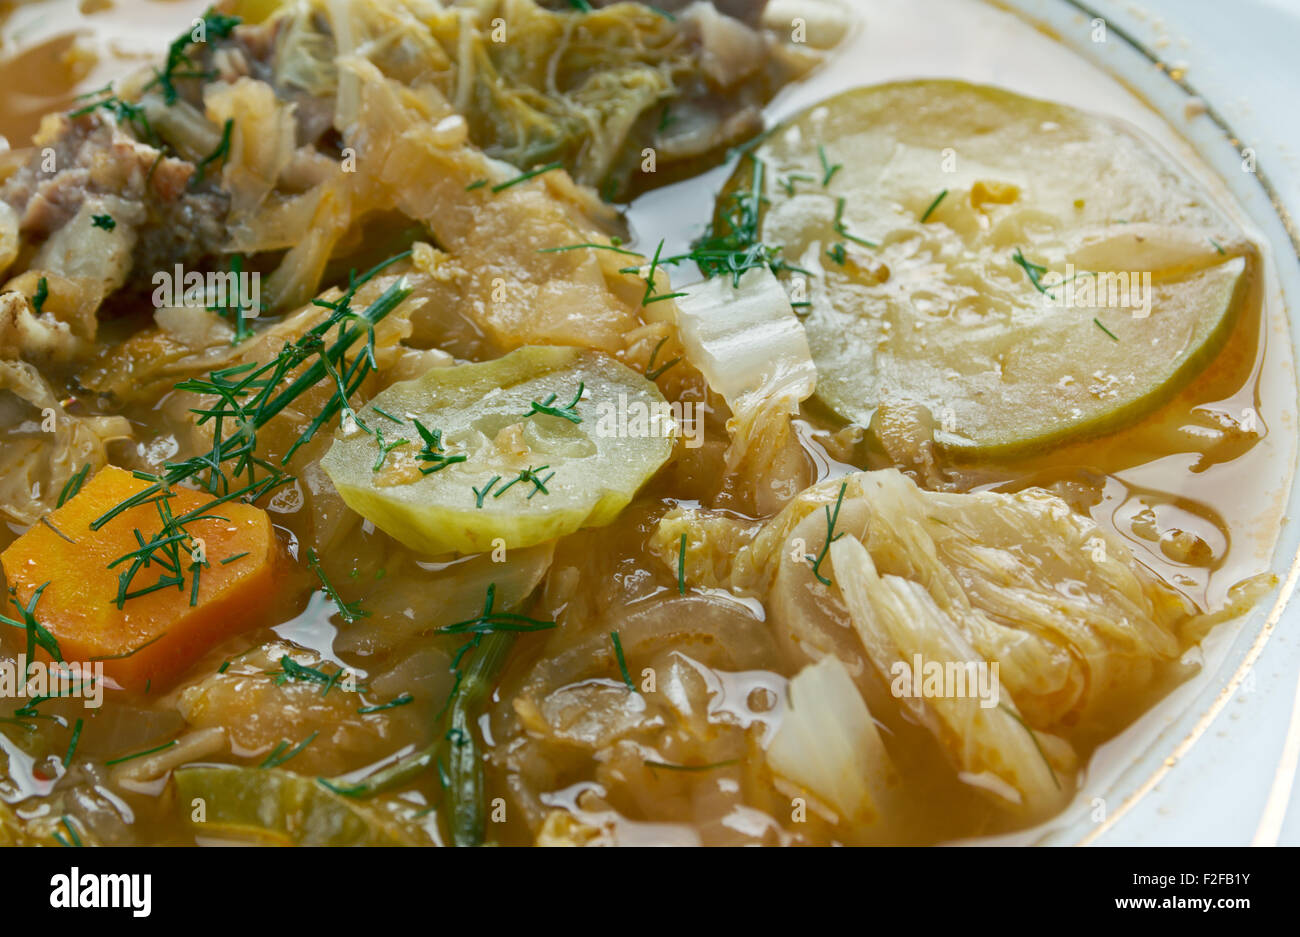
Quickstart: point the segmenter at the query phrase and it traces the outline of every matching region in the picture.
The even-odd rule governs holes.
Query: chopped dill
[[[827,523],[827,532],[825,541],[820,551],[815,557],[810,554],[806,557],[813,562],[812,570],[814,575],[823,585],[831,586],[831,580],[823,576],[820,571],[820,567],[828,554],[830,545],[845,534],[841,533],[835,533],[835,529],[847,486],[847,481],[843,481],[840,487],[833,511],[828,505],[824,507]]]
[[[648,380],[655,380],[669,369],[681,361],[681,356],[675,357],[657,368],[654,367],[658,354],[663,345],[668,341],[668,336],[664,336],[655,346],[648,361],[645,376]]]
[[[55,507],[62,507],[68,500],[77,495],[83,486],[91,465],[88,463],[79,470],[71,475],[61,490]]]
[[[471,486],[476,498],[476,508],[481,509],[484,504],[484,500],[491,491],[494,486],[501,480],[501,476],[497,475],[492,477],[486,485],[481,489]]]
[[[163,71],[155,71],[154,78],[145,86],[146,90],[158,85],[162,88],[164,100],[170,107],[178,98],[178,92],[174,83],[176,79],[213,77],[211,72],[197,71],[189,55],[189,49],[194,43],[194,33],[201,27],[196,26],[182,33],[170,44]],[[218,13],[212,6],[201,17],[202,36],[206,39],[210,35],[217,38],[227,38],[241,21],[239,17]]]
[[[414,697],[408,693],[403,693],[394,699],[386,703],[360,707],[356,710],[358,714],[369,714],[384,711],[406,705],[414,701]]]
[[[68,767],[76,751],[84,724],[83,719],[78,718],[75,723],[68,747],[62,761],[64,768]]]
[[[372,404],[371,407],[372,411],[398,425],[404,425],[405,421]]]
[[[68,113],[69,118],[75,119],[101,109],[111,113],[119,124],[129,124],[135,132],[137,137],[146,141],[156,141],[156,136],[145,114],[142,106],[125,101],[112,92],[112,83],[79,98],[98,97],[99,99]]]
[[[422,474],[427,475],[437,472],[453,464],[467,461],[468,455],[445,455],[442,440],[443,433],[441,429],[431,430],[418,420],[413,418],[413,423],[425,446],[416,454],[418,459],[432,464],[419,468]]]
[[[286,740],[279,743],[258,767],[265,769],[278,768],[302,752],[318,735],[319,731],[313,731],[305,740],[290,750],[285,752],[290,743]]]
[[[1036,290],[1045,295],[1053,295],[1041,283],[1042,276],[1048,272],[1048,268],[1044,266],[1030,262],[1024,256],[1020,248],[1016,248],[1012,256],[1013,262],[1022,268]]]
[[[153,754],[166,750],[177,745],[179,740],[174,739],[150,749],[103,762],[106,766],[110,766],[122,763]]]
[[[1226,252],[1219,242],[1212,238],[1208,238],[1209,242],[1215,249],[1219,255],[1226,255]]]
[[[644,760],[643,764],[653,770],[657,769],[689,772],[706,771],[739,764],[739,759],[730,759],[722,761],[698,765],[686,765],[669,763],[650,760]]]
[[[53,836],[62,846],[83,847],[83,844],[74,827],[69,821],[68,817],[65,815],[60,818],[60,824],[68,834],[70,841],[66,840],[56,831]]]
[[[583,418],[576,413],[576,408],[585,391],[585,382],[580,382],[579,387],[574,397],[569,404],[559,407],[554,406],[557,395],[553,392],[543,401],[533,400],[530,404],[530,410],[521,417],[525,419],[540,413],[557,417],[579,425]]]
[[[818,155],[823,170],[822,187],[827,187],[837,172],[842,168],[842,164],[830,164],[826,155],[824,146],[819,144],[818,149]]]
[[[504,182],[492,186],[490,191],[494,194],[548,172],[563,168],[563,163],[559,160],[531,170]]]
[[[48,281],[47,277],[41,276],[38,281],[36,290],[32,298],[33,309],[38,315],[42,313],[43,306],[49,295]]]
[[[1117,342],[1121,340],[1097,318],[1094,316],[1093,322],[1112,340]]]
[[[495,583],[487,587],[483,610],[473,618],[451,624],[437,629],[438,634],[473,634],[477,636],[499,632],[528,632],[552,629],[557,625],[554,621],[534,619],[526,616],[508,612],[499,612],[494,610],[495,596]],[[454,668],[459,666],[459,658],[469,648],[467,644],[452,663]]]
[[[201,185],[204,180],[207,167],[213,163],[228,157],[234,121],[233,118],[228,118],[224,123],[220,141],[216,148],[209,154],[201,159],[196,165],[196,172],[190,182],[191,188]]]
[[[481,178],[472,182],[465,187],[465,191],[473,191],[486,186],[489,180]]]
[[[682,533],[680,539],[677,571],[678,589],[679,595],[685,595],[685,562],[687,547],[687,533]]]
[[[91,222],[92,226],[110,232],[116,228],[116,220],[110,214],[98,214],[91,216]]]
[[[615,655],[622,679],[629,691],[634,692],[639,692],[630,675],[625,656],[620,636],[618,631],[611,631],[609,634],[615,651]]]
[[[833,227],[836,233],[850,241],[869,248],[877,248],[880,244],[855,235],[848,231],[843,221],[843,213],[846,201],[844,197],[839,197],[837,201]]]
[[[830,249],[826,251],[827,256],[831,258],[838,265],[843,266],[847,260],[847,255],[845,245],[841,242],[836,242]]]
[[[329,581],[320,565],[319,559],[313,548],[308,547],[308,567],[316,574],[327,596],[338,607],[338,612],[345,622],[352,623],[361,618],[366,617],[368,613],[361,609],[359,599],[351,603],[345,602],[333,585]]]
[[[394,449],[403,445],[408,445],[410,440],[403,438],[399,438],[391,443],[385,443],[382,431],[376,427],[375,436],[380,452],[372,468],[372,472],[379,472],[383,466],[389,453]]]
[[[948,194],[949,189],[943,189],[927,208],[920,219],[921,224],[927,222],[931,215],[938,207]]]
[[[227,565],[249,555],[248,550],[240,553],[231,555],[220,561],[221,566]]]
[[[10,595],[10,602],[18,611],[22,617],[22,622],[0,614],[0,623],[26,631],[26,656],[28,660],[34,659],[35,649],[39,647],[48,653],[53,661],[62,663],[64,659],[57,641],[54,637],[35,617],[35,609],[45,589],[51,584],[49,580],[34,590],[32,597],[26,606],[21,605],[11,588]]]
[[[641,257],[638,253],[621,247],[616,244],[602,244],[589,242],[539,249],[537,253],[557,253],[583,249],[604,250],[632,257]]]

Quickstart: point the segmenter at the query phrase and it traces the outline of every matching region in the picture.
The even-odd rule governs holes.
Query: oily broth
[[[1221,605],[1233,584],[1264,569],[1281,508],[1264,483],[1244,491],[1243,479],[1283,480],[1296,430],[1263,388],[1292,385],[1286,342],[1272,340],[1281,308],[1269,288],[1266,255],[1250,302],[1225,347],[1207,369],[1163,406],[1121,431],[1010,462],[943,465],[958,490],[1006,490],[1068,483],[1075,507],[1127,540],[1141,562],[1204,610]],[[0,25],[0,82],[13,91],[0,98],[0,133],[18,144],[34,131],[40,116],[161,52],[173,36],[208,5],[187,0],[47,2],[3,9]],[[715,734],[743,755],[740,765],[697,774],[650,772],[619,790],[593,783],[590,759],[555,750],[543,752],[558,768],[543,802],[596,818],[612,807],[623,841],[700,841],[734,836],[748,804],[779,822],[749,820],[750,841],[829,842],[837,832],[814,814],[791,834],[788,795],[761,768],[761,728],[718,725]],[[952,54],[992,22],[1008,38],[999,55],[1042,63],[1067,53],[1040,33],[973,0],[874,3],[865,13],[869,22],[825,70],[784,93],[771,108],[778,119],[847,85],[925,74],[952,74],[1075,103],[1091,89],[1108,102],[1118,100],[1108,78],[1077,62],[1083,89],[1024,87],[977,55]],[[1014,825],[956,776],[925,732],[891,707],[873,707],[908,787],[907,840],[932,842],[1008,832]],[[642,574],[621,580],[607,612],[613,619],[676,589],[676,580],[646,548],[646,525],[720,469],[721,449],[702,450],[690,478],[662,473],[609,529],[573,537],[576,545],[594,545]],[[296,567],[283,563],[282,605],[268,614],[270,625],[239,636],[200,660],[183,683],[214,671],[222,661],[278,637],[293,639],[364,674],[385,664],[384,655],[337,651],[328,644],[338,632],[326,608],[311,599],[316,583]],[[511,702],[547,649],[547,636],[524,634],[510,655],[481,723],[489,753],[488,799],[514,794],[509,749],[520,733]],[[629,214],[643,244],[667,236],[669,250],[695,233],[679,219],[700,221],[722,178],[715,172],[640,197]],[[189,843],[196,840],[166,790],[159,797],[121,792],[140,842]],[[805,413],[809,430],[803,438],[815,480],[874,465],[871,456],[836,447],[832,427]],[[366,522],[355,530],[336,565],[350,566],[367,588],[382,589],[379,571],[392,542]],[[802,663],[780,654],[766,668],[728,676],[745,699],[760,691],[779,695]],[[0,736],[20,796],[45,793],[53,780],[13,740]],[[1126,702],[1112,730],[1119,730],[1193,669],[1174,663],[1155,687]],[[175,694],[126,698],[88,715],[88,730],[117,707],[161,714],[174,708]],[[1141,507],[1153,509],[1156,531],[1177,528],[1198,535],[1187,557],[1153,539]],[[158,404],[130,413],[145,441],[168,432]],[[517,810],[492,835],[504,843],[530,843],[533,835]],[[1255,432],[1226,432],[1209,415],[1224,412],[1240,420],[1249,408],[1256,416]],[[731,805],[725,825],[701,824],[696,810]],[[294,515],[276,516],[285,549],[294,550]],[[1073,738],[1084,765],[1101,738]],[[866,676],[868,698],[889,692],[873,671]],[[918,23],[926,23],[924,44],[900,42]],[[546,603],[545,614],[562,621],[566,607]],[[22,531],[0,530],[0,548]],[[419,801],[424,795],[417,784],[408,795]]]

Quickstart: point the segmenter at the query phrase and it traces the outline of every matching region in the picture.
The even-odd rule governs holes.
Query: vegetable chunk
[[[1203,370],[1223,346],[1257,291],[1258,253],[1247,237],[1186,174],[1138,134],[1119,122],[993,88],[932,79],[854,89],[813,107],[773,133],[752,153],[761,171],[761,240],[799,271],[785,271],[792,292],[802,277],[808,293],[804,323],[817,370],[816,400],[838,418],[874,429],[882,405],[920,405],[933,417],[939,446],[967,457],[1015,456],[1131,423],[1163,404]],[[752,184],[755,166],[743,159],[721,201]]]
[[[373,399],[358,417],[376,432],[341,434],[320,463],[347,504],[405,545],[424,554],[474,553],[492,549],[498,537],[510,548],[533,546],[583,527],[609,524],[671,453],[679,425],[670,406],[651,382],[607,355],[569,347],[525,346],[495,361],[434,368],[418,379],[395,383]]]
[[[65,661],[103,661],[105,676],[128,690],[158,689],[173,681],[214,644],[255,624],[274,597],[275,540],[269,515],[264,510],[235,502],[222,503],[184,526],[191,538],[182,543],[183,584],[155,589],[118,603],[118,578],[128,562],[110,565],[139,548],[137,534],[147,542],[162,527],[156,507],[150,502],[123,510],[94,531],[90,525],[115,506],[148,487],[148,483],[119,468],[107,466],[86,483],[82,490],[13,543],[0,557],[8,584],[25,608],[44,584],[35,606],[35,618],[55,638]],[[173,516],[210,504],[210,494],[176,487],[168,500]],[[137,588],[153,582],[157,560],[136,577]]]

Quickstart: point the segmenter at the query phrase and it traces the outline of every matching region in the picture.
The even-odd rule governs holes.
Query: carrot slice
[[[260,624],[274,596],[276,540],[268,513],[240,502],[225,502],[201,513],[221,516],[185,523],[187,533],[202,540],[206,565],[200,568],[197,593],[193,592],[192,545],[188,540],[181,549],[185,581],[130,598],[118,606],[119,576],[130,563],[108,564],[139,548],[136,531],[147,541],[163,528],[155,505],[148,502],[121,512],[95,531],[89,525],[115,506],[148,487],[148,483],[119,468],[108,466],[95,475],[76,495],[8,547],[0,557],[8,584],[25,608],[39,587],[48,582],[36,604],[35,619],[53,635],[65,661],[87,663],[103,661],[105,677],[127,690],[160,689],[175,681],[197,658],[228,637]],[[208,493],[177,487],[168,502],[173,515],[181,515],[213,501]],[[130,590],[141,590],[169,573],[155,562],[137,572]]]

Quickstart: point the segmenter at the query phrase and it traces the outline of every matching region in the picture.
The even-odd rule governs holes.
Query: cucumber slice
[[[391,385],[357,414],[370,433],[357,429],[336,439],[321,464],[348,505],[413,550],[428,554],[483,552],[504,544],[508,548],[533,546],[583,527],[607,524],[626,506],[639,488],[669,458],[678,426],[657,387],[642,376],[604,354],[569,347],[525,346],[491,362],[432,369],[419,378]]]
[[[752,154],[761,164],[766,207],[759,225],[762,242],[781,246],[785,260],[808,271],[805,326],[819,374],[816,399],[838,417],[868,427],[882,403],[922,404],[935,419],[937,443],[951,451],[980,456],[1012,454],[1122,425],[1167,400],[1217,353],[1252,295],[1257,253],[1242,233],[1152,145],[1123,125],[1067,107],[955,81],[928,80],[854,89],[812,108],[775,130]],[[743,158],[723,196],[752,184],[754,165]]]

